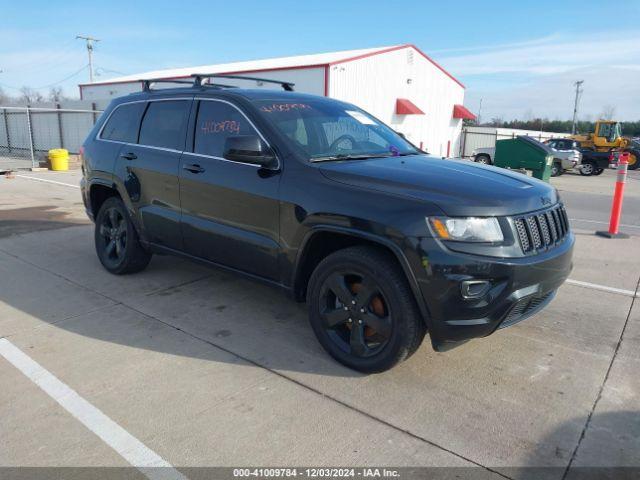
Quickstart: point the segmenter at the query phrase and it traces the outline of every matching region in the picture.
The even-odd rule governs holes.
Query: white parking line
[[[49,372],[5,338],[0,338],[0,355],[8,361],[66,410],[119,454],[128,462],[139,470],[151,480],[186,480],[186,477],[179,472],[171,465],[112,420],[101,411],[84,399],[80,395]]]
[[[566,283],[577,286],[594,289],[595,290],[603,291],[634,297],[639,297],[640,299],[640,294],[637,294],[635,291],[616,288],[587,282],[570,279],[567,279]]]
[[[73,188],[81,188],[79,187],[81,186],[72,184],[46,179],[16,174],[15,177],[17,177],[36,181],[54,184],[60,185]]]
[[[609,222],[592,220],[585,219],[571,218],[570,217],[570,221],[575,221],[589,223],[601,224],[605,225],[609,225]],[[623,224],[618,225],[622,227],[633,228],[640,228],[640,225],[624,224]]]

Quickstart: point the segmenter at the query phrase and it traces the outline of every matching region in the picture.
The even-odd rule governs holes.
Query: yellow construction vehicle
[[[640,145],[634,142],[630,139],[622,136],[622,128],[620,122],[605,120],[597,120],[595,127],[595,132],[584,135],[573,135],[569,137],[579,142],[582,150],[583,156],[589,156],[591,152],[623,152],[630,152],[629,164],[628,168],[634,170],[640,166]]]

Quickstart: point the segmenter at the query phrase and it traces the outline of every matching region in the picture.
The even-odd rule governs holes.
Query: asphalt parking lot
[[[0,178],[0,460],[0,467],[139,467],[164,466],[163,475],[191,477],[190,467],[231,466],[308,466],[471,467],[485,478],[538,478],[543,474],[524,467],[543,467],[546,478],[577,478],[583,467],[640,467],[640,200],[640,171],[629,172],[621,229],[631,235],[629,239],[611,240],[595,236],[593,231],[606,228],[616,172],[608,171],[598,178],[567,174],[551,180],[559,189],[577,237],[573,274],[547,309],[527,321],[445,353],[433,352],[427,342],[410,360],[388,372],[365,377],[333,362],[320,348],[307,322],[305,306],[294,303],[270,287],[175,258],[155,256],[147,270],[133,276],[113,277],[101,267],[93,249],[93,229],[85,216],[78,189],[79,173],[23,173],[13,178]]]

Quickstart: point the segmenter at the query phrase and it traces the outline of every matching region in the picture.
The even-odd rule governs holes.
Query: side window
[[[226,103],[215,101],[200,101],[195,129],[194,148],[194,153],[197,153],[222,158],[226,140],[231,136],[246,135],[257,135],[257,133],[245,117],[234,107]]]
[[[601,137],[605,137],[609,140],[613,135],[613,128],[614,124],[600,123],[600,126],[597,135]]]
[[[178,150],[182,150],[184,145],[185,128],[187,121],[190,102],[183,100],[159,101],[150,102],[141,124],[139,143],[144,145],[167,148]]]
[[[109,118],[101,133],[100,138],[103,139],[131,143],[135,143],[137,139],[140,117],[146,103],[140,102],[138,103],[124,104],[115,109]]]
[[[557,141],[553,140],[552,140],[548,142],[547,141],[547,145],[551,148],[557,148]]]

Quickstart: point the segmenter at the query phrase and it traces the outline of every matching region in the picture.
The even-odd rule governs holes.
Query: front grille
[[[569,226],[568,219],[564,207],[561,205],[547,211],[535,214],[519,217],[514,219],[517,234],[523,253],[532,253],[542,249],[551,247],[563,239],[569,231]]]
[[[514,324],[527,318],[540,310],[553,298],[555,291],[551,291],[541,295],[525,298],[521,300],[510,310],[508,314],[501,323],[499,328],[503,328]]]

